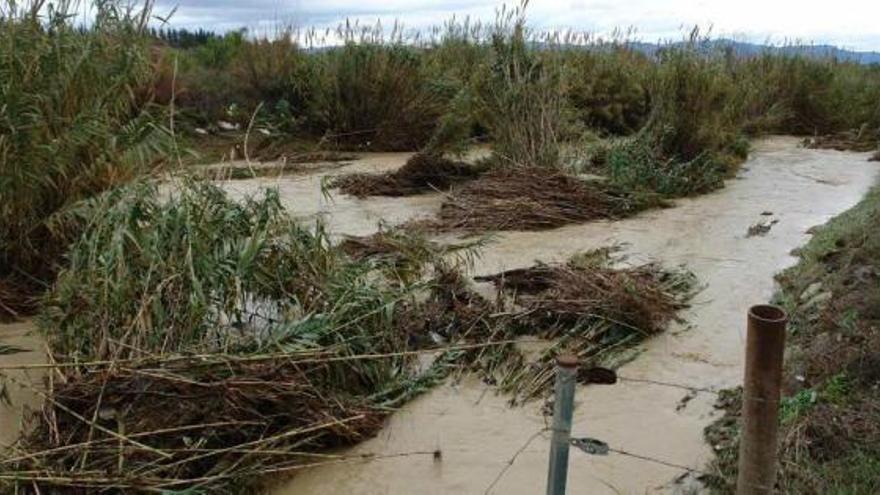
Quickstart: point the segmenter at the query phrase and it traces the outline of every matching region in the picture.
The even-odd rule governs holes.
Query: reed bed
[[[146,28],[152,5],[148,3],[126,7],[116,2],[98,2],[94,8],[95,22],[87,29],[77,29],[72,20],[77,2],[64,2],[49,9],[44,2],[3,1],[0,5],[0,119],[0,288],[0,317],[33,312],[35,298],[54,278],[69,239],[65,232],[50,228],[49,219],[72,203],[127,182],[160,166],[174,154],[169,132],[157,118],[163,110],[152,105],[154,76]]]

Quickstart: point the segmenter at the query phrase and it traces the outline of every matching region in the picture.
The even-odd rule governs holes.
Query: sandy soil
[[[575,225],[544,232],[514,232],[497,235],[474,267],[478,275],[531,265],[535,261],[563,260],[579,250],[623,242],[632,262],[658,260],[670,265],[686,263],[706,286],[683,316],[689,322],[647,342],[640,356],[619,371],[622,376],[721,389],[741,381],[746,308],[766,300],[774,293],[773,274],[794,261],[789,251],[807,241],[807,230],[854,205],[874,182],[878,164],[865,161],[868,155],[798,148],[797,138],[774,138],[756,142],[752,156],[726,188],[713,194],[680,201],[675,208],[647,212],[626,220]],[[442,386],[401,408],[377,437],[352,448],[350,452],[383,454],[442,450],[441,461],[428,456],[406,456],[312,468],[277,483],[272,492],[279,495],[337,492],[356,494],[403,493],[484,493],[515,453],[546,424],[538,403],[509,409],[505,397],[468,378],[460,383]],[[712,454],[702,438],[702,429],[713,419],[713,395],[701,393],[679,408],[687,390],[625,380],[614,386],[579,387],[573,434],[600,438],[617,449],[700,469]],[[286,205],[298,216],[326,218],[332,232],[360,235],[372,232],[381,218],[392,224],[435,213],[442,200],[441,193],[402,198],[326,198],[321,192],[321,173],[313,175],[229,181],[224,186],[235,195],[246,195],[266,185],[277,186]],[[615,454],[592,458],[574,449],[570,459],[569,494],[678,492],[683,485],[672,482],[686,470]],[[491,493],[532,494],[545,490],[548,437],[537,436],[493,487]],[[400,166],[409,154],[371,154],[355,163],[327,173],[391,170]],[[0,326],[0,340],[39,344],[23,334],[26,324]],[[14,410],[2,409],[0,440],[7,442],[14,437],[17,426]],[[765,236],[747,237],[748,226],[769,218],[780,220]],[[0,357],[0,364],[40,361],[39,353]],[[16,406],[35,399],[15,394]]]

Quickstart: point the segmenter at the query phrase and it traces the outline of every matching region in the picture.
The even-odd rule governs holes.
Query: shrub
[[[590,50],[578,50],[566,55],[570,66],[566,68],[566,95],[575,113],[576,119],[586,127],[614,135],[628,135],[640,129],[647,117],[650,109],[650,101],[645,78],[648,73],[649,62],[645,57],[622,46],[600,46]]]
[[[519,18],[509,27],[502,22],[492,36],[490,60],[481,72],[474,85],[476,120],[485,126],[493,145],[493,153],[502,165],[522,167],[557,167],[559,163],[559,132],[565,125],[564,105],[557,53],[552,48],[543,53],[529,49],[524,19]]]
[[[71,203],[130,180],[158,165],[169,141],[167,132],[155,123],[149,103],[149,89],[153,83],[153,70],[144,29],[150,5],[142,5],[140,10],[125,9],[114,2],[97,2],[94,23],[87,29],[74,28],[71,14],[63,9],[38,9],[8,1],[0,18],[0,184],[0,285],[16,286],[19,300],[3,303],[8,312],[29,293],[51,279],[67,240],[49,229],[48,218]]]
[[[656,193],[670,197],[684,196],[708,192],[722,187],[727,170],[724,164],[714,153],[705,152],[685,162],[674,158],[663,158],[651,144],[643,139],[637,139],[612,148],[608,155],[606,167],[611,181],[626,190]]]
[[[724,110],[733,93],[730,79],[717,58],[699,53],[696,49],[696,31],[690,43],[683,47],[668,47],[662,52],[650,85],[652,109],[650,118],[645,130],[650,136],[664,157],[690,161],[707,151],[719,151],[729,144],[736,136],[739,129],[735,116],[731,116]]]
[[[360,148],[390,150],[409,150],[421,148],[429,139],[439,118],[445,109],[445,98],[443,92],[432,86],[427,76],[419,49],[399,43],[391,44],[348,42],[344,47],[328,50],[318,55],[316,73],[316,93],[312,102],[313,126],[316,132],[328,132],[327,141],[343,148]]]

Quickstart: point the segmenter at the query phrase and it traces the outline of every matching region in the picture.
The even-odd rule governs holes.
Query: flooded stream
[[[756,142],[751,157],[737,176],[718,192],[677,202],[674,208],[650,211],[625,220],[596,222],[541,232],[514,232],[497,235],[475,264],[477,275],[528,266],[537,261],[561,261],[581,250],[622,242],[631,262],[660,261],[667,265],[686,264],[706,287],[682,315],[688,322],[649,340],[637,358],[619,370],[622,377],[717,389],[736,385],[741,381],[746,307],[768,300],[774,289],[773,274],[793,262],[790,251],[808,240],[807,230],[856,204],[874,182],[878,167],[862,154],[802,149],[795,138],[773,138]],[[505,398],[474,379],[468,379],[439,387],[395,412],[378,436],[350,449],[347,453],[372,453],[389,458],[330,465],[304,470],[272,487],[276,495],[327,493],[371,494],[390,493],[484,493],[518,451],[523,450],[493,488],[491,493],[532,494],[544,491],[549,443],[547,434],[522,447],[546,424],[538,403],[510,409]],[[616,449],[699,470],[711,457],[710,447],[703,442],[702,430],[713,418],[714,395],[701,393],[681,406],[687,390],[637,381],[624,381],[612,386],[578,387],[573,435],[599,438]],[[332,233],[362,235],[374,231],[380,218],[392,224],[435,213],[443,198],[439,193],[403,198],[374,198],[363,201],[339,195],[331,199],[321,194],[321,175],[228,181],[224,187],[239,196],[265,185],[277,186],[286,205],[298,216],[325,216]],[[574,449],[570,457],[569,494],[676,492],[674,481],[685,469],[612,453],[604,457],[588,456]],[[391,170],[403,164],[407,154],[370,154],[360,161],[327,173]],[[9,343],[38,343],[22,334],[23,324],[0,326],[0,338]],[[0,437],[4,444],[14,437],[15,419],[3,409]],[[779,221],[765,235],[747,236],[750,225],[774,219]],[[0,363],[39,360],[39,353],[0,357]],[[397,453],[442,451],[440,460],[428,455],[390,456]]]

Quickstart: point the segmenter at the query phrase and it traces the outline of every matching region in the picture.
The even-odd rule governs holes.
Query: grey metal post
[[[566,489],[570,437],[572,421],[577,370],[577,360],[575,356],[566,355],[557,357],[555,388],[555,398],[553,412],[552,435],[549,463],[549,469],[546,495],[565,495]]]
[[[762,495],[773,493],[776,478],[778,413],[787,316],[783,309],[772,305],[760,305],[751,307],[748,314],[745,372],[743,387],[743,422],[740,444],[737,495]]]

